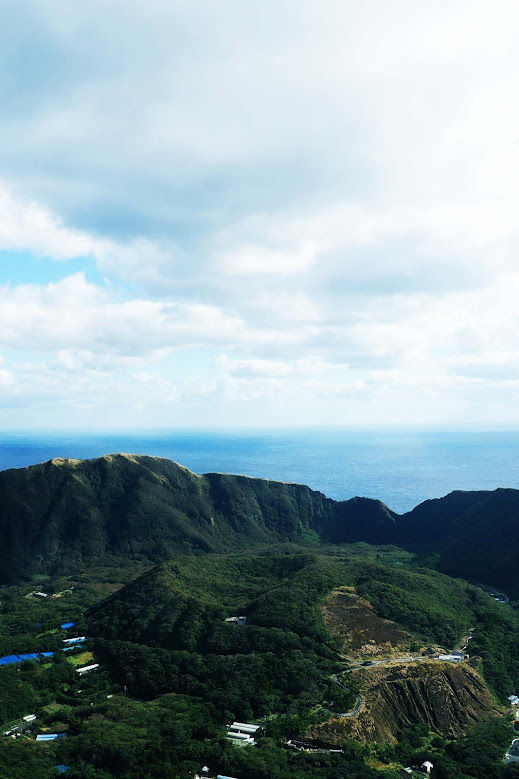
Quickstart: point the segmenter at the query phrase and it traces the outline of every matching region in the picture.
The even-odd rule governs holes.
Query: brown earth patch
[[[374,668],[356,671],[355,676],[361,684],[361,694],[365,703],[356,718],[332,718],[328,721],[311,729],[308,735],[337,745],[346,736],[362,742],[395,742],[403,729],[411,725],[424,724],[429,730],[450,738],[457,738],[471,725],[503,714],[505,710],[496,704],[482,677],[470,666],[430,661],[396,666],[378,666]]]
[[[391,621],[380,618],[376,613],[370,603],[354,593],[350,587],[340,587],[331,592],[322,606],[322,612],[324,623],[336,640],[339,651],[356,659],[368,657],[390,656],[396,652],[406,651],[414,637]]]

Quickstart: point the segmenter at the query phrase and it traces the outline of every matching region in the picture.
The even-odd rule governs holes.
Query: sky
[[[517,427],[519,423],[519,7],[516,2],[467,0],[264,0],[260,3],[227,0],[3,0],[0,43],[0,430],[93,429],[247,428],[320,426]]]

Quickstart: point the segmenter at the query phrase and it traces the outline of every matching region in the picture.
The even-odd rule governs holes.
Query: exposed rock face
[[[369,602],[355,594],[352,587],[340,587],[331,592],[322,606],[323,621],[336,640],[339,651],[354,658],[385,656],[390,655],[399,649],[403,651],[414,637],[400,628],[393,622],[381,618],[377,615]]]
[[[395,741],[404,728],[411,725],[424,724],[428,729],[450,737],[459,736],[469,725],[481,722],[503,713],[503,709],[496,704],[485,683],[476,671],[466,665],[456,665],[437,662],[433,662],[367,669],[357,673],[363,689],[364,704],[357,718],[347,719],[334,719],[314,729],[311,735],[337,743],[346,735],[362,742],[378,741]]]

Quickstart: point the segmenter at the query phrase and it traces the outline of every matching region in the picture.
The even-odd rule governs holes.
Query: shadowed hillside
[[[501,489],[491,492],[454,492],[443,498],[424,502],[403,516],[394,513],[380,501],[357,497],[339,503],[303,485],[224,474],[197,475],[168,459],[119,454],[84,461],[56,459],[40,465],[0,472],[0,582],[8,583],[39,573],[57,573],[115,558],[153,564],[177,555],[247,550],[285,542],[314,546],[320,543],[346,543],[395,544],[428,557],[428,563],[448,573],[501,587],[514,597],[519,593],[516,574],[515,551],[519,541],[519,490]]]
[[[359,499],[338,503],[305,486],[238,476],[215,474],[200,477],[168,459],[118,454],[84,461],[56,459],[43,464],[0,473],[0,575],[3,581],[11,581],[39,572],[56,572],[75,565],[86,565],[111,556],[158,562],[179,553],[221,552],[286,541],[314,543],[323,538],[332,541],[387,541],[394,535],[394,515],[379,501]]]
[[[398,519],[395,543],[421,551],[438,554],[439,568],[452,575],[459,576],[503,588],[513,597],[519,596],[519,586],[516,573],[517,549],[519,542],[519,491],[514,489],[498,489],[491,492],[454,492],[440,499],[426,501]]]

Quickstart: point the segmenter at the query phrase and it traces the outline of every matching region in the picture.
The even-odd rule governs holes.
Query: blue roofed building
[[[52,652],[44,652],[40,653],[35,653],[5,656],[0,658],[0,666],[9,664],[22,662],[28,660],[34,660],[39,659],[43,657],[52,657],[54,653]]]

